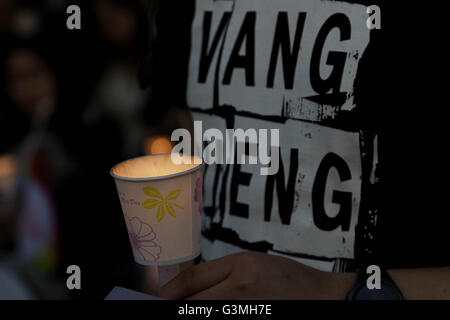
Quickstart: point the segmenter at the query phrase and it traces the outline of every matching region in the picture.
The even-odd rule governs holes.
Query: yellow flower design
[[[144,201],[141,205],[146,209],[153,209],[157,206],[157,213],[156,218],[158,222],[162,221],[165,215],[166,210],[171,216],[176,217],[176,213],[174,207],[178,208],[183,209],[183,207],[173,202],[173,201],[177,199],[180,193],[179,189],[174,190],[168,193],[166,197],[165,197],[159,192],[157,188],[150,186],[142,188],[145,194],[151,197],[151,198]]]

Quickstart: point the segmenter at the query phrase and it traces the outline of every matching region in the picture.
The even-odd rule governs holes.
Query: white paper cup
[[[118,164],[111,169],[111,175],[114,177],[134,256],[136,262],[143,265],[157,266],[172,265],[194,259],[200,254],[202,188],[203,180],[203,163],[194,165],[194,157],[190,164],[176,164],[171,161],[171,154],[158,154],[131,159]]]

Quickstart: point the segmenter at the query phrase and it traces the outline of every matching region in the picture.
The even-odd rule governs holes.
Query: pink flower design
[[[139,257],[145,261],[157,261],[161,255],[162,249],[159,245],[154,242],[156,235],[150,225],[141,221],[138,217],[134,217],[130,218],[125,215],[125,219],[127,224],[128,232],[132,248],[136,256]]]
[[[195,202],[199,203],[198,204],[198,211],[201,216],[202,198],[202,181],[201,177],[199,177],[196,182],[195,192],[194,197]]]

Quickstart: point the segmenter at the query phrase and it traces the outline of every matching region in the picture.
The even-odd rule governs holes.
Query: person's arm
[[[450,299],[450,267],[444,267],[440,268],[431,268],[409,269],[396,269],[388,270],[389,274],[403,294],[404,298],[408,300],[436,299]]]
[[[355,273],[334,273],[321,271],[306,266],[293,260],[277,256],[253,252],[235,254],[194,266],[186,270],[160,289],[159,295],[164,298],[171,299],[345,299],[356,278]],[[405,299],[450,299],[450,267],[447,268],[388,270],[391,276],[404,295]]]

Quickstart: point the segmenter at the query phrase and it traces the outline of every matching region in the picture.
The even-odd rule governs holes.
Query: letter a
[[[69,290],[77,289],[81,289],[81,271],[79,266],[75,265],[71,265],[67,268],[66,273],[68,274],[72,274],[67,278],[66,285]]]
[[[366,11],[369,16],[367,19],[366,24],[368,29],[372,30],[373,29],[381,29],[381,11],[379,6],[375,5],[370,5],[372,6],[368,6]]]
[[[66,25],[69,30],[71,30],[75,29],[80,30],[81,28],[81,11],[79,6],[75,5],[71,5],[67,8],[66,13],[68,14],[72,14],[67,18]]]
[[[380,268],[376,265],[372,265],[367,267],[367,274],[371,274],[367,279],[366,284],[368,289],[370,290],[377,289],[381,289],[381,275]]]

